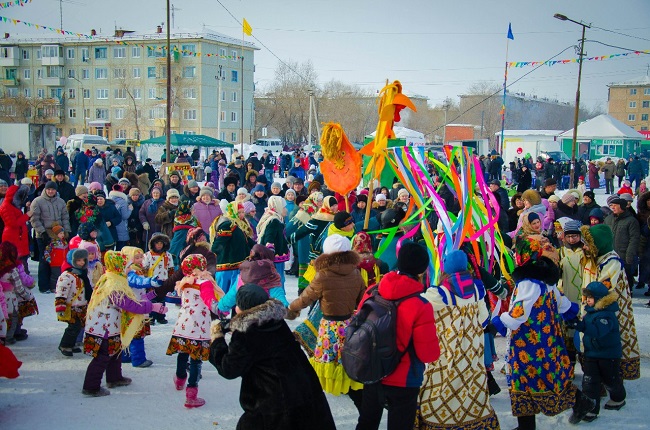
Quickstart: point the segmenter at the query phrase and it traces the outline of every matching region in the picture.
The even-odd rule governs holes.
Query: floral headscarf
[[[257,232],[260,239],[264,234],[264,232],[267,226],[273,219],[277,219],[281,224],[284,224],[284,217],[282,213],[286,206],[286,202],[282,197],[276,196],[271,196],[268,201],[267,207],[259,222],[257,226]]]
[[[252,238],[253,236],[253,232],[251,227],[249,223],[245,220],[240,220],[238,213],[239,209],[243,209],[243,203],[234,201],[227,204],[225,216],[234,224],[242,230],[246,236]]]
[[[203,255],[199,254],[192,254],[184,258],[181,264],[181,270],[185,276],[189,276],[193,274],[195,270],[201,271],[205,271],[207,267],[207,260]]]
[[[323,199],[323,194],[320,192],[312,192],[309,196],[302,204],[302,210],[310,216],[318,212],[319,208],[322,203]]]
[[[322,220],[332,222],[334,218],[334,213],[331,208],[331,205],[338,203],[335,197],[331,196],[328,196],[323,199],[322,205],[317,213],[312,216],[313,219],[318,220]]]
[[[132,265],[136,255],[140,254],[144,255],[144,251],[141,249],[136,247],[130,246],[124,246],[121,251],[127,258],[126,268],[127,268]],[[142,267],[139,267],[135,270],[142,269]]]
[[[360,254],[368,253],[372,253],[372,241],[369,235],[365,231],[361,231],[355,235],[352,241],[352,250],[353,250]]]
[[[530,262],[530,263],[535,264],[539,258],[546,257],[552,260],[556,264],[558,264],[559,258],[557,251],[550,243],[547,238],[541,235],[527,235],[529,236],[517,238],[515,249],[515,257],[517,266],[522,266]]]
[[[95,224],[100,213],[97,207],[96,202],[97,199],[95,195],[89,193],[87,201],[83,203],[81,207],[74,213],[76,219],[81,223],[90,223]]]
[[[174,227],[181,225],[184,226],[198,227],[198,221],[191,212],[191,206],[188,201],[182,201],[179,205],[176,211],[176,214],[174,218]]]

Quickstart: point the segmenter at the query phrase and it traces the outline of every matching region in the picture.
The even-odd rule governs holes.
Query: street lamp
[[[571,19],[564,15],[557,13],[554,14],[554,18],[564,21],[569,21],[582,27],[582,36],[580,42],[579,65],[578,83],[577,84],[575,107],[574,116],[574,124],[572,142],[571,167],[570,172],[570,184],[573,185],[575,180],[576,151],[577,143],[577,134],[579,114],[580,90],[582,67],[582,63],[584,52],[585,32],[586,28],[591,28],[591,25]]]

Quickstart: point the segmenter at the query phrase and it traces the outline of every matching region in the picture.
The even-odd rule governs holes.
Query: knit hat
[[[245,214],[249,214],[254,211],[256,211],[256,208],[254,204],[250,201],[246,201],[242,203],[242,205],[244,209]]]
[[[466,254],[460,250],[455,250],[448,253],[443,256],[443,269],[445,273],[450,274],[466,271],[468,262]]]
[[[93,243],[88,241],[82,240],[79,244],[78,249],[82,249],[87,250],[89,254],[92,253],[96,254],[100,251],[99,250],[98,246]]]
[[[380,193],[376,195],[375,200],[377,202],[382,201],[386,201],[386,196],[382,193]]]
[[[620,198],[630,203],[633,202],[634,198],[631,194],[627,193],[622,193],[620,196]]]
[[[602,222],[604,221],[604,215],[601,209],[599,208],[595,208],[591,210],[589,214],[589,218],[595,218]]]
[[[616,195],[617,194],[613,194],[609,196],[606,201],[608,207],[614,200],[620,199],[620,196]]]
[[[96,191],[94,194],[95,198],[101,198],[99,197],[106,199],[106,195],[103,190],[99,190],[101,191]]]
[[[363,202],[367,204],[368,199],[367,195],[361,194],[357,196],[357,203],[359,202]]]
[[[45,186],[44,189],[53,189],[57,190],[58,189],[56,183],[53,181],[48,181]]]
[[[23,185],[33,185],[33,181],[30,178],[26,177],[22,179],[21,178],[20,184]]]
[[[372,240],[366,231],[361,231],[355,235],[352,241],[352,249],[360,254],[367,253],[372,253]]]
[[[131,188],[129,191],[129,196],[139,196],[141,193],[141,191],[137,188]]]
[[[119,166],[115,166],[111,168],[111,175],[115,177],[117,177],[122,170]]]
[[[565,234],[574,233],[581,233],[580,228],[582,224],[580,221],[574,220],[569,220],[564,224],[563,229]]]
[[[281,184],[277,182],[273,182],[271,186],[271,188],[280,188],[280,189],[282,188]]]
[[[56,169],[54,173],[54,176],[61,175],[65,176],[65,172],[61,169]]]
[[[575,203],[576,201],[576,197],[571,193],[567,192],[562,196],[561,201],[565,204]]]
[[[203,187],[200,189],[199,196],[208,195],[211,197],[214,195],[214,192],[212,188],[208,187]]]
[[[209,167],[205,167],[204,172],[207,176],[207,174],[211,174],[212,172],[212,171],[211,167],[207,166]]]
[[[335,227],[341,230],[345,227],[350,225],[354,223],[354,221],[348,212],[344,211],[340,211],[342,212],[337,212],[334,216],[334,220],[333,220]]]
[[[625,186],[629,187],[631,186],[631,182],[628,180],[624,180],[623,183]]]
[[[560,199],[559,197],[555,195],[550,195],[548,199],[548,202],[551,203],[555,202],[556,203],[560,201]]]
[[[59,233],[64,232],[64,228],[59,224],[53,224],[51,228],[54,235],[58,235]]]
[[[540,217],[538,213],[534,212],[529,212],[527,216],[528,222],[531,223],[536,220],[540,220]]]
[[[398,194],[398,198],[404,195],[408,197],[409,195],[410,197],[409,191],[404,188],[403,188],[399,190],[397,196]]]
[[[319,181],[313,180],[309,183],[308,190],[308,194],[310,194],[315,191],[321,191],[321,184]]]
[[[199,254],[191,254],[184,258],[181,264],[181,268],[182,272],[185,276],[189,276],[193,274],[194,270],[205,271],[207,267],[207,260],[203,255]]]
[[[249,193],[247,189],[243,187],[241,187],[237,190],[237,194],[242,194],[249,195]]]
[[[252,283],[243,284],[237,291],[236,298],[236,304],[239,309],[243,311],[247,310],[265,303],[265,302],[269,300],[269,294],[261,287]]]
[[[403,243],[399,250],[397,258],[397,267],[399,272],[413,276],[417,276],[426,271],[430,262],[430,258],[427,249],[415,242],[408,241]]]
[[[260,184],[257,184],[253,189],[252,191],[255,192],[261,191],[264,192],[266,191],[264,186]]]
[[[544,184],[545,187],[556,185],[557,185],[557,181],[555,179],[551,178],[548,179],[547,178]]]
[[[291,189],[287,189],[285,193],[285,197],[289,194],[293,194],[294,196],[295,197],[296,197],[296,193],[295,190]]]
[[[595,194],[594,192],[589,190],[590,191],[586,191],[583,195],[583,197],[588,197],[592,200],[595,200]]]
[[[199,186],[196,180],[189,180],[187,184],[188,189],[192,188],[199,187]]]
[[[168,190],[167,189],[166,198],[168,200],[173,197],[175,197],[180,198],[180,194],[177,189],[172,188]]]
[[[96,159],[96,161],[95,159],[94,164],[101,165],[99,166],[103,165],[103,160],[100,158]]]
[[[598,250],[598,256],[603,255],[613,250],[613,233],[610,227],[604,224],[598,224],[592,226],[589,230],[593,239],[594,244]]]
[[[541,197],[539,193],[535,190],[532,189],[528,189],[522,193],[522,200],[528,201],[531,205],[537,205],[541,204]]]
[[[90,192],[96,191],[103,190],[103,185],[98,182],[92,182],[88,188]]]
[[[385,229],[397,226],[401,220],[405,217],[405,212],[400,208],[392,208],[384,211],[381,215],[381,228]]]
[[[75,195],[78,197],[84,194],[88,194],[89,192],[88,188],[86,186],[82,185],[78,185],[75,189]]]
[[[54,175],[54,170],[50,169],[47,169],[44,174],[45,176],[50,175]]]
[[[122,192],[123,192],[124,189],[123,188],[120,184],[114,184],[111,189],[111,191]]]
[[[323,254],[330,254],[338,252],[345,252],[351,250],[351,243],[349,239],[343,236],[337,234],[333,234],[328,236],[323,243]]]

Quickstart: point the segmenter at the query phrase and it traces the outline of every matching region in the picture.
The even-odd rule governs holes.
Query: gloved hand
[[[294,311],[290,309],[288,309],[286,319],[290,320],[294,320],[300,315],[300,311]]]
[[[494,327],[498,333],[505,337],[507,333],[507,329],[501,320],[499,316],[496,316],[492,318],[491,323]]]
[[[213,284],[210,282],[203,282],[200,286],[200,296],[203,302],[210,308],[212,307],[212,302],[216,299]]]
[[[147,293],[146,294],[146,298],[151,301],[152,300],[157,297],[157,293],[155,291],[151,291]]]
[[[572,303],[569,309],[562,314],[562,319],[563,317],[564,321],[569,321],[577,318],[580,309],[577,303]]]
[[[163,282],[157,275],[156,277],[152,278],[151,281],[151,286],[155,288],[157,288],[161,286]]]
[[[150,226],[148,222],[145,222],[143,223],[142,224],[144,230],[149,230],[150,228]]]
[[[210,330],[210,336],[212,341],[213,341],[219,338],[223,338],[224,336],[222,328],[221,321],[219,320],[214,320],[211,325]]]
[[[154,303],[152,306],[152,312],[161,313],[159,314],[164,314],[167,312],[167,308],[161,303]]]
[[[61,319],[64,318],[65,314],[65,312],[63,311],[61,312],[57,312],[57,319]]]

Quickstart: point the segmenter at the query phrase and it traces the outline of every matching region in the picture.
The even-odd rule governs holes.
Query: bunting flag
[[[564,64],[577,63],[580,61],[577,57],[572,59],[541,61],[535,61],[507,62],[509,68],[521,68],[529,66],[536,66],[543,65],[552,66]],[[583,58],[583,61],[600,61],[613,59],[635,55],[646,55],[650,54],[650,50],[641,50],[643,51],[638,51],[607,55],[588,57]]]
[[[247,35],[248,36],[252,36],[252,28],[245,18],[244,17],[242,27],[243,33]]]
[[[511,26],[511,23],[509,23],[508,31],[507,34],[507,38],[511,40],[514,40],[514,37]]]
[[[12,0],[14,1],[4,2],[0,2],[0,9],[8,8],[14,6],[23,6],[28,3],[31,3],[32,0]]]

